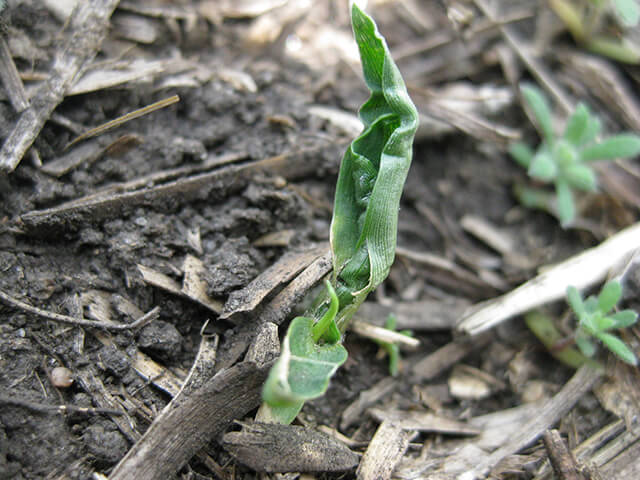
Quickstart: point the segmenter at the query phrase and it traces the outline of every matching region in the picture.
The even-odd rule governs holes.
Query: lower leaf
[[[316,344],[313,337],[314,318],[306,317],[297,317],[291,323],[283,343],[281,356],[273,367],[263,389],[263,400],[273,408],[291,412],[297,407],[296,415],[305,401],[321,396],[325,393],[331,377],[340,365],[346,361],[348,355],[346,350],[340,343],[332,343]]]

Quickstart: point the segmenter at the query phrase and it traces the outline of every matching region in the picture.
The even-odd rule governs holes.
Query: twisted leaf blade
[[[338,179],[331,230],[331,242],[335,275],[343,280],[354,295],[366,295],[384,280],[394,259],[396,242],[399,202],[411,160],[413,139],[418,123],[417,112],[408,94],[400,73],[392,59],[385,41],[378,31],[373,20],[354,4],[352,8],[352,20],[354,33],[361,55],[365,81],[372,94],[360,111],[360,117],[364,124],[364,131],[349,147],[343,158]]]

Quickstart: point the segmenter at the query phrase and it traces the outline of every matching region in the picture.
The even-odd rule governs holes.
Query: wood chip
[[[423,300],[412,302],[394,302],[388,305],[384,305],[371,301],[365,301],[357,311],[355,318],[363,320],[376,325],[383,325],[391,313],[397,318],[397,330],[409,329],[416,331],[450,330],[471,304],[467,300],[460,298],[441,300]]]
[[[328,244],[323,244],[301,251],[286,253],[275,263],[263,272],[245,287],[230,294],[220,318],[225,319],[242,312],[249,312],[253,310],[278,286],[290,280],[315,260],[326,252],[328,248]]]
[[[457,330],[472,335],[476,335],[499,324],[512,317],[553,301],[564,298],[567,286],[572,285],[579,289],[587,288],[603,280],[610,269],[640,246],[640,223],[636,223],[614,235],[599,245],[583,252],[551,268],[508,293],[472,307],[471,312],[461,319]]]
[[[181,292],[189,298],[194,300],[218,314],[222,309],[222,303],[209,297],[207,293],[207,285],[204,279],[205,271],[205,266],[201,260],[191,255],[187,255],[183,263],[183,267],[184,277]]]
[[[420,341],[417,339],[382,327],[374,326],[360,320],[352,320],[349,326],[350,330],[359,335],[375,341],[396,344],[406,349],[415,350],[420,346]]]
[[[535,442],[545,431],[557,422],[570,411],[573,407],[596,383],[602,376],[604,372],[595,370],[591,366],[585,365],[579,369],[558,394],[548,401],[538,410],[537,415],[522,425],[518,432],[509,439],[508,443],[499,448],[486,457],[473,468],[459,476],[459,480],[474,480],[485,478],[491,469],[497,465],[500,461],[508,456],[516,453]]]
[[[393,423],[385,420],[378,428],[367,449],[357,470],[357,480],[387,480],[391,479],[394,469],[405,453],[408,447],[412,433]]]
[[[286,425],[259,423],[242,423],[242,431],[226,433],[223,438],[223,447],[238,460],[255,471],[272,473],[293,472],[340,472],[352,470],[358,465],[359,455],[351,451],[348,447],[331,436],[313,429],[290,425]]]
[[[261,400],[261,388],[267,376],[268,368],[259,368],[254,364],[244,362],[230,368],[222,370],[212,378],[205,381],[203,385],[181,401],[170,404],[171,408],[164,409],[162,422],[156,421],[150,426],[142,438],[129,451],[114,469],[110,476],[110,480],[154,480],[160,478],[170,478],[195,454],[211,439],[221,435],[235,418],[240,418],[259,405]]]
[[[366,409],[395,390],[399,383],[392,377],[386,377],[369,389],[361,391],[356,400],[355,400],[342,412],[340,428],[345,431],[351,425],[361,420],[361,418]]]
[[[0,34],[0,78],[5,88],[6,93],[15,111],[19,113],[26,109],[29,105],[26,92],[17,70],[4,36]]]
[[[77,74],[90,63],[96,54],[108,30],[110,17],[119,0],[97,0],[92,2],[79,2],[73,11],[67,25],[67,42],[56,56],[49,79],[38,91],[32,100],[30,106],[22,112],[13,129],[6,139],[0,153],[0,171],[10,172],[14,170],[33,143],[53,111],[64,98],[76,78]]]
[[[487,345],[493,337],[485,334],[484,336],[476,338],[471,341],[463,339],[458,339],[449,343],[415,363],[411,369],[411,374],[416,382],[423,380],[431,380],[458,362],[472,352]]]
[[[384,410],[376,408],[371,408],[367,412],[378,421],[383,422],[391,422],[396,426],[409,431],[433,432],[446,434],[459,435],[476,435],[480,433],[480,430],[466,423],[454,420],[423,411],[405,411],[393,409],[388,409]]]

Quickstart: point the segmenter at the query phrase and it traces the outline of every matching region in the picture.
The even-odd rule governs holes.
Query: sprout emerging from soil
[[[283,343],[280,357],[271,371],[263,391],[264,404],[261,410],[261,419],[288,424],[295,418],[305,401],[323,395],[327,388],[330,378],[348,356],[342,344],[342,337],[352,316],[370,292],[386,278],[395,256],[399,203],[411,160],[413,139],[418,123],[418,115],[385,42],[372,19],[354,3],[351,9],[353,32],[360,51],[365,81],[372,94],[358,112],[365,128],[360,136],[353,141],[343,157],[338,178],[330,236],[334,275],[326,284],[326,290],[310,311],[292,321]]]
[[[591,113],[585,104],[580,103],[570,117],[562,135],[558,137],[553,130],[551,110],[546,98],[538,88],[524,85],[521,89],[524,98],[534,117],[544,139],[535,152],[523,143],[516,143],[511,146],[510,153],[517,163],[526,168],[530,177],[538,182],[554,184],[555,190],[555,197],[548,191],[536,188],[517,186],[516,191],[519,201],[526,207],[545,210],[557,216],[563,226],[571,225],[576,216],[576,210],[573,190],[592,192],[597,190],[597,176],[591,164],[595,161],[634,157],[640,153],[640,136],[630,133],[622,133],[600,140],[601,121],[595,114]]]

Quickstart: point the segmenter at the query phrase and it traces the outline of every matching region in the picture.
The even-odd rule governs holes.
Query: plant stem
[[[313,340],[317,343],[331,325],[335,318],[338,311],[339,303],[335,290],[329,281],[325,279],[325,284],[329,294],[330,300],[330,304],[328,309],[318,322],[313,326],[312,330]]]

